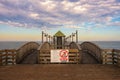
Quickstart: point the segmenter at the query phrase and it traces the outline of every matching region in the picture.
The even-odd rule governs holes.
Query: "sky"
[[[0,0],[0,41],[41,41],[41,31],[44,31],[49,34],[53,35],[59,30],[60,30],[67,36],[72,33],[78,30],[79,36],[79,41],[120,41],[120,0]]]

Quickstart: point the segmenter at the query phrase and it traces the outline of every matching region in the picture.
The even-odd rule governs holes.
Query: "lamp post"
[[[44,34],[43,30],[42,33],[42,44],[44,40],[44,38],[43,40]]]
[[[76,43],[78,43],[78,31],[76,29]]]

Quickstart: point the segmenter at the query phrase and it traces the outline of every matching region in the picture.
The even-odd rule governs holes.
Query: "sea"
[[[5,49],[18,49],[23,45],[29,42],[30,41],[0,41],[0,50]],[[102,49],[120,49],[120,41],[89,41],[97,45]],[[39,41],[35,41],[40,44],[42,42]],[[79,44],[80,44],[85,41],[80,41]]]

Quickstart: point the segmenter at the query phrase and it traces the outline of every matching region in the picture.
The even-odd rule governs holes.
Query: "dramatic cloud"
[[[97,27],[106,26],[104,27],[115,26],[120,26],[120,1],[118,0],[0,0],[0,24],[5,24],[14,26],[19,27],[26,27],[49,28],[65,27],[74,28],[85,28],[89,26]]]

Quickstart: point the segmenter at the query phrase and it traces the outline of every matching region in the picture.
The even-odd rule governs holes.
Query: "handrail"
[[[16,56],[17,50],[13,49],[6,49],[4,50],[0,50],[0,66],[5,65],[12,65],[16,64]]]
[[[120,66],[120,50],[116,49],[103,49],[102,54],[103,60],[103,64],[118,64],[116,65]]]

